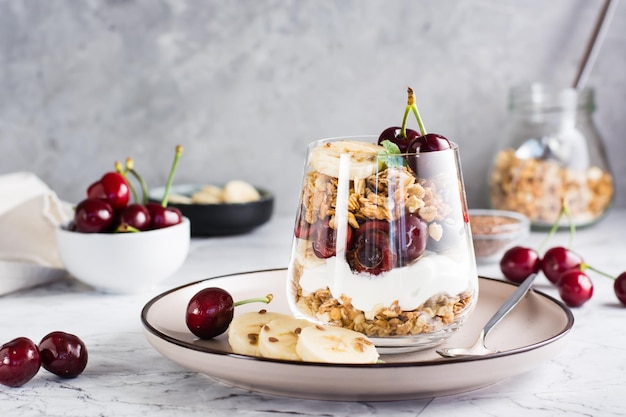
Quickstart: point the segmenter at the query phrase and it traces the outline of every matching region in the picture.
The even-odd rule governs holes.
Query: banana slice
[[[256,356],[260,356],[259,349],[259,335],[262,327],[269,322],[276,319],[292,319],[292,317],[281,313],[269,312],[265,310],[261,310],[258,312],[245,313],[234,318],[231,322],[228,331],[228,342],[234,353]]]
[[[311,269],[317,267],[326,263],[326,260],[318,257],[314,252],[312,246],[312,242],[308,240],[301,239],[297,239],[296,244],[296,248],[295,257],[298,263],[304,267]]]
[[[348,175],[351,180],[358,178],[365,178],[375,173],[379,168],[377,157],[378,153],[385,148],[381,146],[373,143],[362,142],[349,140],[338,140],[340,141],[328,142],[315,148],[311,152],[310,163],[313,169],[321,173],[332,177],[339,178],[340,168],[340,155],[345,154],[350,154]]]
[[[261,356],[269,358],[288,360],[302,360],[296,351],[296,344],[300,333],[304,328],[314,325],[310,321],[291,317],[274,319],[262,326],[258,340],[258,350]]]
[[[250,184],[244,181],[238,180],[232,180],[225,185],[223,191],[223,200],[227,203],[245,203],[257,201],[261,198],[259,192]]]
[[[298,338],[296,346],[296,351],[303,361],[335,363],[376,363],[379,357],[379,355],[374,344],[364,334],[351,330],[333,326],[329,326],[313,325],[302,329]]]

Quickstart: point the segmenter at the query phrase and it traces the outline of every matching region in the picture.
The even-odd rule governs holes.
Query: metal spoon
[[[437,349],[437,353],[442,356],[448,358],[467,356],[478,356],[497,353],[497,350],[490,349],[485,346],[485,338],[493,327],[500,322],[501,319],[512,310],[529,290],[537,274],[532,274],[524,280],[497,311],[484,327],[475,343],[471,346],[466,348],[443,348]]]

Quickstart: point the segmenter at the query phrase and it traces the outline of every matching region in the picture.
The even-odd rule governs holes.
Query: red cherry
[[[108,172],[98,181],[93,183],[88,187],[87,194],[87,198],[101,199],[106,201],[116,210],[127,206],[130,199],[131,188],[123,175],[117,172]]]
[[[336,241],[337,233],[335,229],[331,228],[328,219],[325,219],[316,225],[316,229],[314,235],[314,239],[312,243],[312,249],[318,258],[325,259],[336,255]],[[346,242],[346,247],[350,247],[352,240],[352,228],[347,225]]]
[[[565,272],[561,277],[559,283],[559,293],[563,301],[570,307],[578,307],[582,305],[592,297],[593,291],[593,284],[590,278],[583,272],[577,269],[576,269]]]
[[[515,246],[507,250],[504,254],[500,262],[500,267],[502,272],[507,279],[513,282],[520,283],[533,273],[538,273],[540,266],[540,259],[538,253],[533,249],[519,246]]]
[[[416,153],[433,152],[451,149],[451,145],[448,139],[441,135],[433,133],[429,133],[422,136],[415,138],[408,146],[407,153]]]
[[[177,208],[171,207],[164,207],[158,203],[148,203],[145,205],[151,217],[151,222],[150,229],[158,229],[167,227],[178,224],[182,222],[182,213]]]
[[[304,217],[306,210],[302,205],[298,213],[296,224],[294,230],[295,237],[301,239],[308,239],[314,229],[314,225],[307,222]]]
[[[74,218],[74,229],[79,232],[88,233],[98,233],[110,231],[112,228],[114,217],[113,209],[106,201],[99,199],[87,199],[80,202],[76,208]]]
[[[186,322],[187,326],[192,333],[202,339],[209,339],[224,333],[227,329],[234,315],[234,304],[232,296],[226,291],[220,288],[214,287],[210,287],[200,291],[192,297],[188,304],[186,314]]]
[[[410,129],[406,129],[404,137],[402,134],[402,128],[394,126],[386,129],[380,134],[377,142],[379,145],[386,140],[387,140],[397,145],[401,153],[406,153],[409,145],[413,140],[419,136],[419,134],[417,131]]]
[[[557,286],[563,273],[572,269],[579,269],[581,264],[583,263],[583,259],[576,253],[564,247],[553,247],[544,253],[541,263],[541,268],[548,280]]]
[[[186,314],[186,324],[189,330],[195,335],[202,339],[209,339],[217,336],[225,332],[230,324],[234,315],[234,308],[239,305],[254,302],[258,302],[269,303],[274,297],[270,294],[263,298],[254,298],[244,300],[234,303],[231,294],[223,289],[215,287],[210,287],[201,290],[192,297],[187,305]]]
[[[396,263],[396,256],[392,251],[390,241],[389,234],[378,227],[383,223],[387,223],[378,221],[378,223],[370,222],[366,222],[358,228],[353,249],[347,252],[346,256],[348,263],[353,271],[368,273],[374,275],[378,275],[383,272],[391,270]],[[369,226],[368,223],[375,223]]]
[[[62,378],[74,378],[81,374],[87,365],[88,357],[88,353],[85,345],[80,338],[72,334],[59,331],[54,331],[43,337],[39,345],[40,354],[43,367],[47,370]]]
[[[140,231],[148,230],[151,225],[151,216],[149,211],[144,205],[138,204],[131,204],[126,207],[119,213],[118,224],[118,230],[125,230],[128,226]]]
[[[41,360],[38,348],[30,339],[23,337],[19,337],[9,342],[5,343],[0,349],[0,383],[7,386],[14,387],[18,387],[26,383],[36,375],[40,368],[41,364]]]
[[[626,306],[626,272],[623,272],[615,279],[614,284],[614,292],[618,299],[622,304]]]
[[[422,255],[426,247],[428,240],[428,225],[415,214],[406,214],[393,223],[393,229],[395,232],[395,244],[397,259],[397,266],[404,266],[412,263]]]

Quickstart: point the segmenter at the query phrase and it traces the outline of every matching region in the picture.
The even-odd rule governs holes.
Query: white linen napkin
[[[56,194],[34,174],[26,172],[17,172],[0,176],[0,294],[4,294],[44,283],[58,278],[66,274],[56,247],[55,228],[71,219],[72,209],[70,205],[59,200]]]

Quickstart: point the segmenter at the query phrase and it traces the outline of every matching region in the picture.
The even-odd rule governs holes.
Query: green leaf
[[[379,151],[379,159],[389,168],[395,168],[405,166],[406,162],[402,156],[399,147],[394,143],[388,140],[384,140],[380,145],[384,147],[384,151]]]

